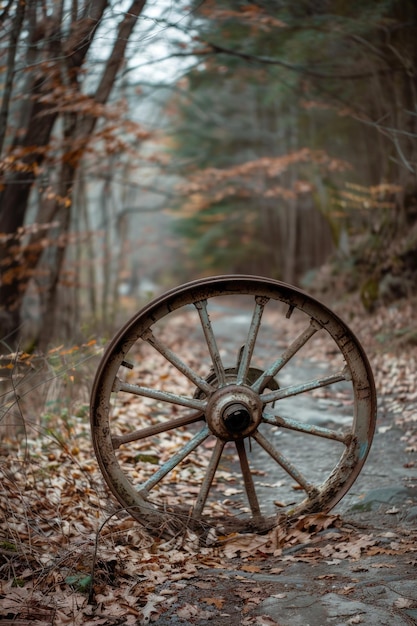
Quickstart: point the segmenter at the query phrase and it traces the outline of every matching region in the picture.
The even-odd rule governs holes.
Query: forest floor
[[[210,545],[188,529],[176,536],[156,538],[116,507],[103,484],[91,444],[85,400],[74,402],[69,411],[51,412],[40,423],[34,415],[23,414],[27,434],[20,443],[9,437],[1,443],[0,560],[0,626],[133,625],[150,623],[180,625],[277,626],[362,624],[397,625],[417,623],[417,372],[416,301],[400,301],[368,315],[352,297],[343,302],[328,303],[349,325],[361,340],[373,368],[378,397],[378,421],[371,452],[354,487],[331,513],[300,516],[296,521],[262,534],[233,532]],[[65,394],[81,384],[75,368],[66,367]],[[29,393],[13,406],[30,412]],[[84,346],[84,352],[95,353],[94,344]],[[57,353],[64,358],[62,346]]]

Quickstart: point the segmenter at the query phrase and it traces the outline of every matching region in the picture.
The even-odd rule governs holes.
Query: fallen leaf
[[[390,509],[386,510],[386,514],[395,514],[399,512],[400,510],[400,509],[394,506]]]
[[[233,558],[239,554],[241,557],[253,555],[261,548],[265,550],[269,540],[267,536],[262,536],[254,534],[246,534],[244,535],[238,535],[227,541],[227,542],[223,547],[223,552],[227,558]]]
[[[337,593],[340,595],[348,595],[355,591],[355,586],[353,585],[347,585],[349,586],[344,586],[343,588],[338,590]]]
[[[395,599],[394,606],[397,608],[409,608],[413,605],[415,601],[409,598],[403,597],[401,597],[396,600]]]
[[[189,603],[187,603],[180,607],[177,611],[177,616],[181,618],[182,619],[188,619],[197,616],[199,613],[199,608],[197,605],[193,605]]]
[[[251,573],[260,572],[262,568],[256,565],[248,564],[249,565],[244,565],[240,567],[240,570],[247,572],[253,572]]]

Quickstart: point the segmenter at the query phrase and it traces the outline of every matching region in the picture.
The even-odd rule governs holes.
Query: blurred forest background
[[[358,335],[375,372],[382,425],[377,429],[403,469],[388,474],[410,504],[415,488],[417,404],[417,4],[416,0],[0,0],[0,485],[0,612],[9,624],[74,624],[147,623],[160,612],[155,603],[177,610],[176,589],[188,588],[198,569],[218,571],[225,567],[214,527],[208,525],[201,542],[180,532],[159,546],[112,506],[94,459],[93,440],[98,449],[105,437],[88,429],[88,416],[100,421],[107,410],[104,390],[90,409],[91,386],[104,348],[117,329],[154,296],[189,280],[226,273],[257,274],[301,286],[336,311]],[[187,491],[182,514],[161,488],[160,502],[169,517],[188,527],[193,514],[187,495],[203,506],[225,443],[220,440],[204,452],[213,456],[201,487],[200,455],[196,474],[186,466],[200,434],[181,426],[201,418],[195,407],[191,417],[177,411],[192,381],[201,388],[183,406],[196,406],[223,374],[223,367],[203,310],[200,318],[213,366],[205,381],[200,377],[199,352],[181,362],[194,338],[184,315],[173,327],[173,350],[147,332],[142,367],[131,373],[142,383],[115,403],[112,425],[119,420],[113,446],[125,448],[113,461],[139,475],[145,463],[155,475],[139,489],[144,497],[165,475],[168,455],[175,461],[169,480],[180,496]],[[307,419],[305,428],[288,419],[287,427],[347,445],[340,464],[349,476],[357,431],[372,437],[371,416],[340,394],[336,400],[317,393],[333,376],[308,383],[307,367],[319,372],[318,356],[332,369],[338,361],[319,339],[313,346],[288,397],[306,389],[317,403],[310,419],[295,412],[296,420]],[[310,532],[335,529],[347,547],[333,555],[375,555],[379,567],[386,551],[406,572],[413,537],[406,529],[405,509],[393,507],[385,512],[397,513],[357,539],[350,521],[346,538],[339,527],[309,520],[287,534],[275,534],[273,562],[284,546],[311,545]],[[318,328],[312,324],[298,335],[284,332],[271,340],[275,350],[290,346],[266,371],[278,372]],[[315,502],[316,490],[297,478],[298,461],[311,462],[304,439],[295,460],[266,451]],[[168,430],[161,432],[157,415],[133,402],[136,392],[168,403],[169,390],[178,388],[178,406],[160,412]],[[213,588],[213,597],[183,616],[193,620],[229,608]],[[252,348],[239,354],[238,381],[253,375]],[[235,437],[247,494],[252,490],[244,441]],[[362,407],[372,390],[366,379],[352,385]],[[332,405],[340,407],[340,433],[317,425],[332,419]],[[247,337],[255,340],[264,304],[260,298]],[[226,475],[225,505],[239,492],[240,485]],[[390,615],[416,604],[403,595],[390,606]],[[245,604],[243,595],[231,598],[244,606],[245,621],[262,604]],[[182,457],[189,486],[176,481],[178,459]],[[343,429],[352,404],[355,415],[351,437]],[[371,490],[387,475],[387,456],[379,455],[385,464]],[[152,433],[162,435],[161,442],[142,448]],[[254,557],[244,543],[233,555]],[[234,378],[235,365],[224,372],[224,379]],[[184,380],[169,380],[176,367]],[[354,381],[366,371],[359,361]],[[256,526],[255,496],[249,496]],[[124,493],[126,478],[115,480]],[[113,390],[131,387],[117,381]],[[164,355],[169,368],[159,366]]]
[[[307,287],[321,280],[322,290],[358,291],[367,310],[414,293],[417,273],[417,6],[414,0],[258,0],[188,0],[1,0],[0,5],[0,75],[2,95],[0,109],[0,335],[2,352],[45,350],[57,344],[108,336],[150,296],[190,279],[222,273],[258,273]]]

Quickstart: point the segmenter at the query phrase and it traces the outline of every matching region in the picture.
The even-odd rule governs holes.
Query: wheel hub
[[[207,403],[206,420],[212,432],[218,437],[224,440],[234,440],[247,437],[255,431],[261,421],[262,413],[262,403],[258,395],[249,388],[239,385],[230,384],[215,391]]]

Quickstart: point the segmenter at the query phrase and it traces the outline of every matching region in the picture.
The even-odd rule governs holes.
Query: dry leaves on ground
[[[415,560],[417,533],[397,529],[388,536],[376,531],[366,533],[345,524],[338,515],[303,515],[292,524],[279,525],[265,534],[213,533],[211,545],[187,528],[181,535],[167,539],[151,535],[122,511],[116,509],[105,488],[93,454],[89,430],[85,416],[48,416],[48,423],[37,432],[31,431],[24,442],[3,443],[0,469],[3,493],[0,503],[0,614],[12,621],[36,620],[37,625],[104,626],[111,623],[142,624],[151,622],[168,610],[189,580],[196,581],[201,570],[229,568],[231,562],[244,573],[257,572],[264,561],[273,556],[277,575],[292,561],[311,563],[324,561],[331,566],[345,559],[357,561],[363,556],[387,556],[407,554]],[[410,457],[416,448],[417,398],[415,383],[416,362],[414,350],[384,353],[374,341],[375,335],[382,332],[386,324],[398,324],[399,311],[385,319],[368,318],[361,326],[361,340],[368,345],[379,395],[385,411],[394,415],[394,423],[404,429],[404,445]],[[179,610],[185,619],[204,614],[208,618],[223,607],[223,598],[208,590],[202,590],[204,609],[191,603],[182,605]],[[272,625],[271,619],[260,615],[255,620],[246,616],[241,623]],[[401,319],[403,324],[411,324],[413,312],[407,310]],[[190,492],[201,476],[190,474],[188,483]],[[129,421],[129,407],[118,407],[123,420]],[[208,447],[202,450],[203,461],[212,452]],[[392,567],[390,563],[378,562],[374,567]],[[164,376],[165,372],[155,369],[151,376]],[[153,456],[145,459],[151,469]],[[129,464],[131,460],[127,451],[124,461]],[[169,591],[163,587],[170,580]],[[252,601],[257,597],[252,588]],[[154,450],[157,457],[162,450]]]

